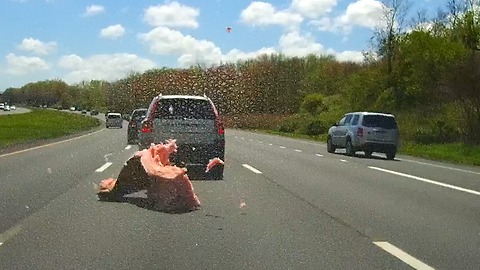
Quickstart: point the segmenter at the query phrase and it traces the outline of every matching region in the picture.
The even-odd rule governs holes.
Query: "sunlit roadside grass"
[[[28,113],[5,115],[0,116],[0,148],[18,144],[30,142],[41,139],[50,139],[72,134],[82,131],[88,130],[99,125],[100,121],[94,118],[70,113],[50,110],[34,110]]]
[[[420,144],[404,143],[400,149],[400,153],[435,160],[447,161],[452,162],[469,165],[473,165],[480,166],[480,146],[476,145],[470,145],[462,143],[434,144],[424,145]]]

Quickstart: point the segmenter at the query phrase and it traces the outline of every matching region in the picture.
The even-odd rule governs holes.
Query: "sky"
[[[287,56],[304,56],[310,54],[333,54],[340,61],[362,61],[362,50],[369,50],[373,31],[381,20],[384,6],[377,0],[274,0],[267,1],[229,0],[180,0],[174,1],[126,0],[102,0],[94,1],[72,0],[0,0],[0,93],[10,87],[21,87],[27,83],[55,79],[60,79],[70,84],[93,80],[115,81],[136,72],[165,67],[187,67],[198,64],[207,66],[253,58],[264,53],[282,53]],[[431,15],[447,1],[429,0],[412,0],[410,10],[411,14],[424,8]]]

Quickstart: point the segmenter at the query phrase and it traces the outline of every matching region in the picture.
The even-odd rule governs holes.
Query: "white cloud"
[[[185,5],[182,5],[177,2],[172,2],[164,5],[152,6],[148,7],[145,11],[144,17],[144,21],[153,26],[181,27],[194,28],[198,28],[199,25],[197,21],[197,18],[199,14],[199,10]]]
[[[336,5],[338,1],[336,0],[293,0],[291,6],[292,10],[298,12],[303,15],[310,18],[317,18],[323,15],[331,12]]]
[[[7,67],[6,72],[13,75],[20,75],[32,73],[39,71],[46,70],[50,69],[50,66],[42,59],[38,57],[34,57],[18,56],[12,53],[11,53],[6,56],[7,63]]]
[[[278,53],[275,48],[269,47],[267,48],[265,47],[253,52],[244,52],[237,49],[233,49],[226,54],[223,58],[223,62],[226,62],[235,63],[239,61],[250,59],[254,59],[258,57],[259,56],[266,54],[267,55],[276,54]]]
[[[294,32],[290,32],[282,35],[279,40],[279,45],[281,52],[287,56],[293,56],[300,57],[305,56],[309,54],[320,54],[325,53],[324,47],[319,43],[315,42],[314,38],[310,35],[301,35],[299,32],[295,31]]]
[[[262,2],[252,2],[249,6],[242,11],[240,16],[240,20],[244,23],[255,26],[278,25],[294,28],[299,26],[303,20],[302,16],[298,14],[287,11],[277,11],[270,3]]]
[[[105,8],[103,6],[99,5],[91,5],[87,7],[86,8],[84,15],[85,16],[94,16],[102,13],[105,12]]]
[[[336,53],[336,58],[338,61],[345,62],[349,61],[354,62],[363,62],[365,58],[362,52],[358,51],[342,51],[344,52]]]
[[[125,28],[121,25],[119,24],[115,24],[117,25],[112,25],[105,28],[101,29],[100,33],[100,37],[110,39],[116,39],[123,36],[125,32]]]
[[[383,4],[376,0],[359,0],[359,1],[349,4],[344,15],[340,17],[341,22],[346,25],[353,25],[360,26],[368,28],[374,28],[378,26],[381,22],[384,15],[385,8]]]
[[[157,67],[155,63],[149,59],[141,58],[138,55],[122,53],[123,54],[105,54],[95,55],[89,58],[82,58],[76,54],[64,56],[59,60],[58,65],[62,68],[69,70],[69,72],[63,79],[68,83],[76,83],[85,80],[101,80],[112,81],[126,77],[130,72],[142,72]]]
[[[213,42],[205,40],[198,40],[189,35],[184,35],[179,31],[160,26],[155,28],[149,32],[141,35],[139,37],[142,41],[148,45],[151,53],[162,55],[167,55],[171,54],[180,56],[179,60],[178,60],[181,65],[185,65],[198,63],[207,64],[207,65],[217,63],[221,60],[222,54],[220,49]]]
[[[147,33],[139,35],[139,38],[148,46],[151,53],[161,55],[174,55],[178,56],[177,63],[182,67],[186,67],[199,64],[208,66],[213,65],[217,65],[221,63],[234,62],[251,58],[255,58],[260,55],[274,53],[277,51],[273,48],[263,48],[257,51],[251,52],[244,52],[237,49],[233,49],[226,54],[223,54],[220,48],[216,46],[213,42],[206,40],[199,40],[189,35],[185,35],[178,31],[164,27],[157,27]]]
[[[43,42],[37,39],[31,38],[23,38],[22,43],[18,45],[18,49],[31,52],[36,54],[43,55],[47,55],[55,50],[57,45],[56,42]]]
[[[350,33],[353,27],[362,27],[372,29],[381,26],[384,16],[386,8],[380,1],[374,0],[359,0],[349,4],[346,9],[344,14],[334,18],[329,18],[327,17],[310,21],[309,24],[316,26],[321,31],[326,31],[335,32],[342,31],[347,34]]]

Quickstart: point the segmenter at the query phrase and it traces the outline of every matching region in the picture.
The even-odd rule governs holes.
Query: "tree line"
[[[383,24],[379,26],[371,40],[372,48],[365,53],[365,61],[361,63],[337,61],[333,55],[311,55],[304,57],[287,57],[281,54],[265,55],[250,60],[210,67],[197,66],[184,69],[172,68],[153,69],[142,73],[133,73],[123,79],[112,82],[93,81],[70,85],[58,80],[54,80],[31,83],[19,88],[8,88],[2,97],[12,103],[25,104],[31,106],[45,105],[66,108],[70,106],[101,110],[111,110],[128,113],[139,107],[146,107],[154,96],[160,94],[187,94],[206,95],[212,98],[224,115],[228,117],[260,116],[265,115],[285,116],[274,127],[282,131],[303,133],[311,135],[321,134],[346,111],[370,111],[391,112],[398,116],[404,138],[422,143],[460,141],[480,144],[480,0],[450,0],[445,8],[441,9],[435,17],[428,18],[420,11],[412,18],[408,0],[385,0]],[[257,122],[256,126],[268,125],[268,119]]]

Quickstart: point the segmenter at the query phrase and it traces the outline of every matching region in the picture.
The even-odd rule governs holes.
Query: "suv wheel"
[[[352,144],[350,139],[348,137],[346,144],[346,154],[349,156],[353,156],[355,155],[355,151]]]
[[[327,141],[327,152],[332,153],[334,153],[336,149],[336,148],[333,144],[330,136],[329,138],[328,136]]]
[[[394,160],[396,155],[396,151],[395,150],[391,150],[386,153],[386,158],[389,160]]]
[[[364,152],[366,157],[369,158],[371,158],[373,151],[371,150],[365,150]]]

